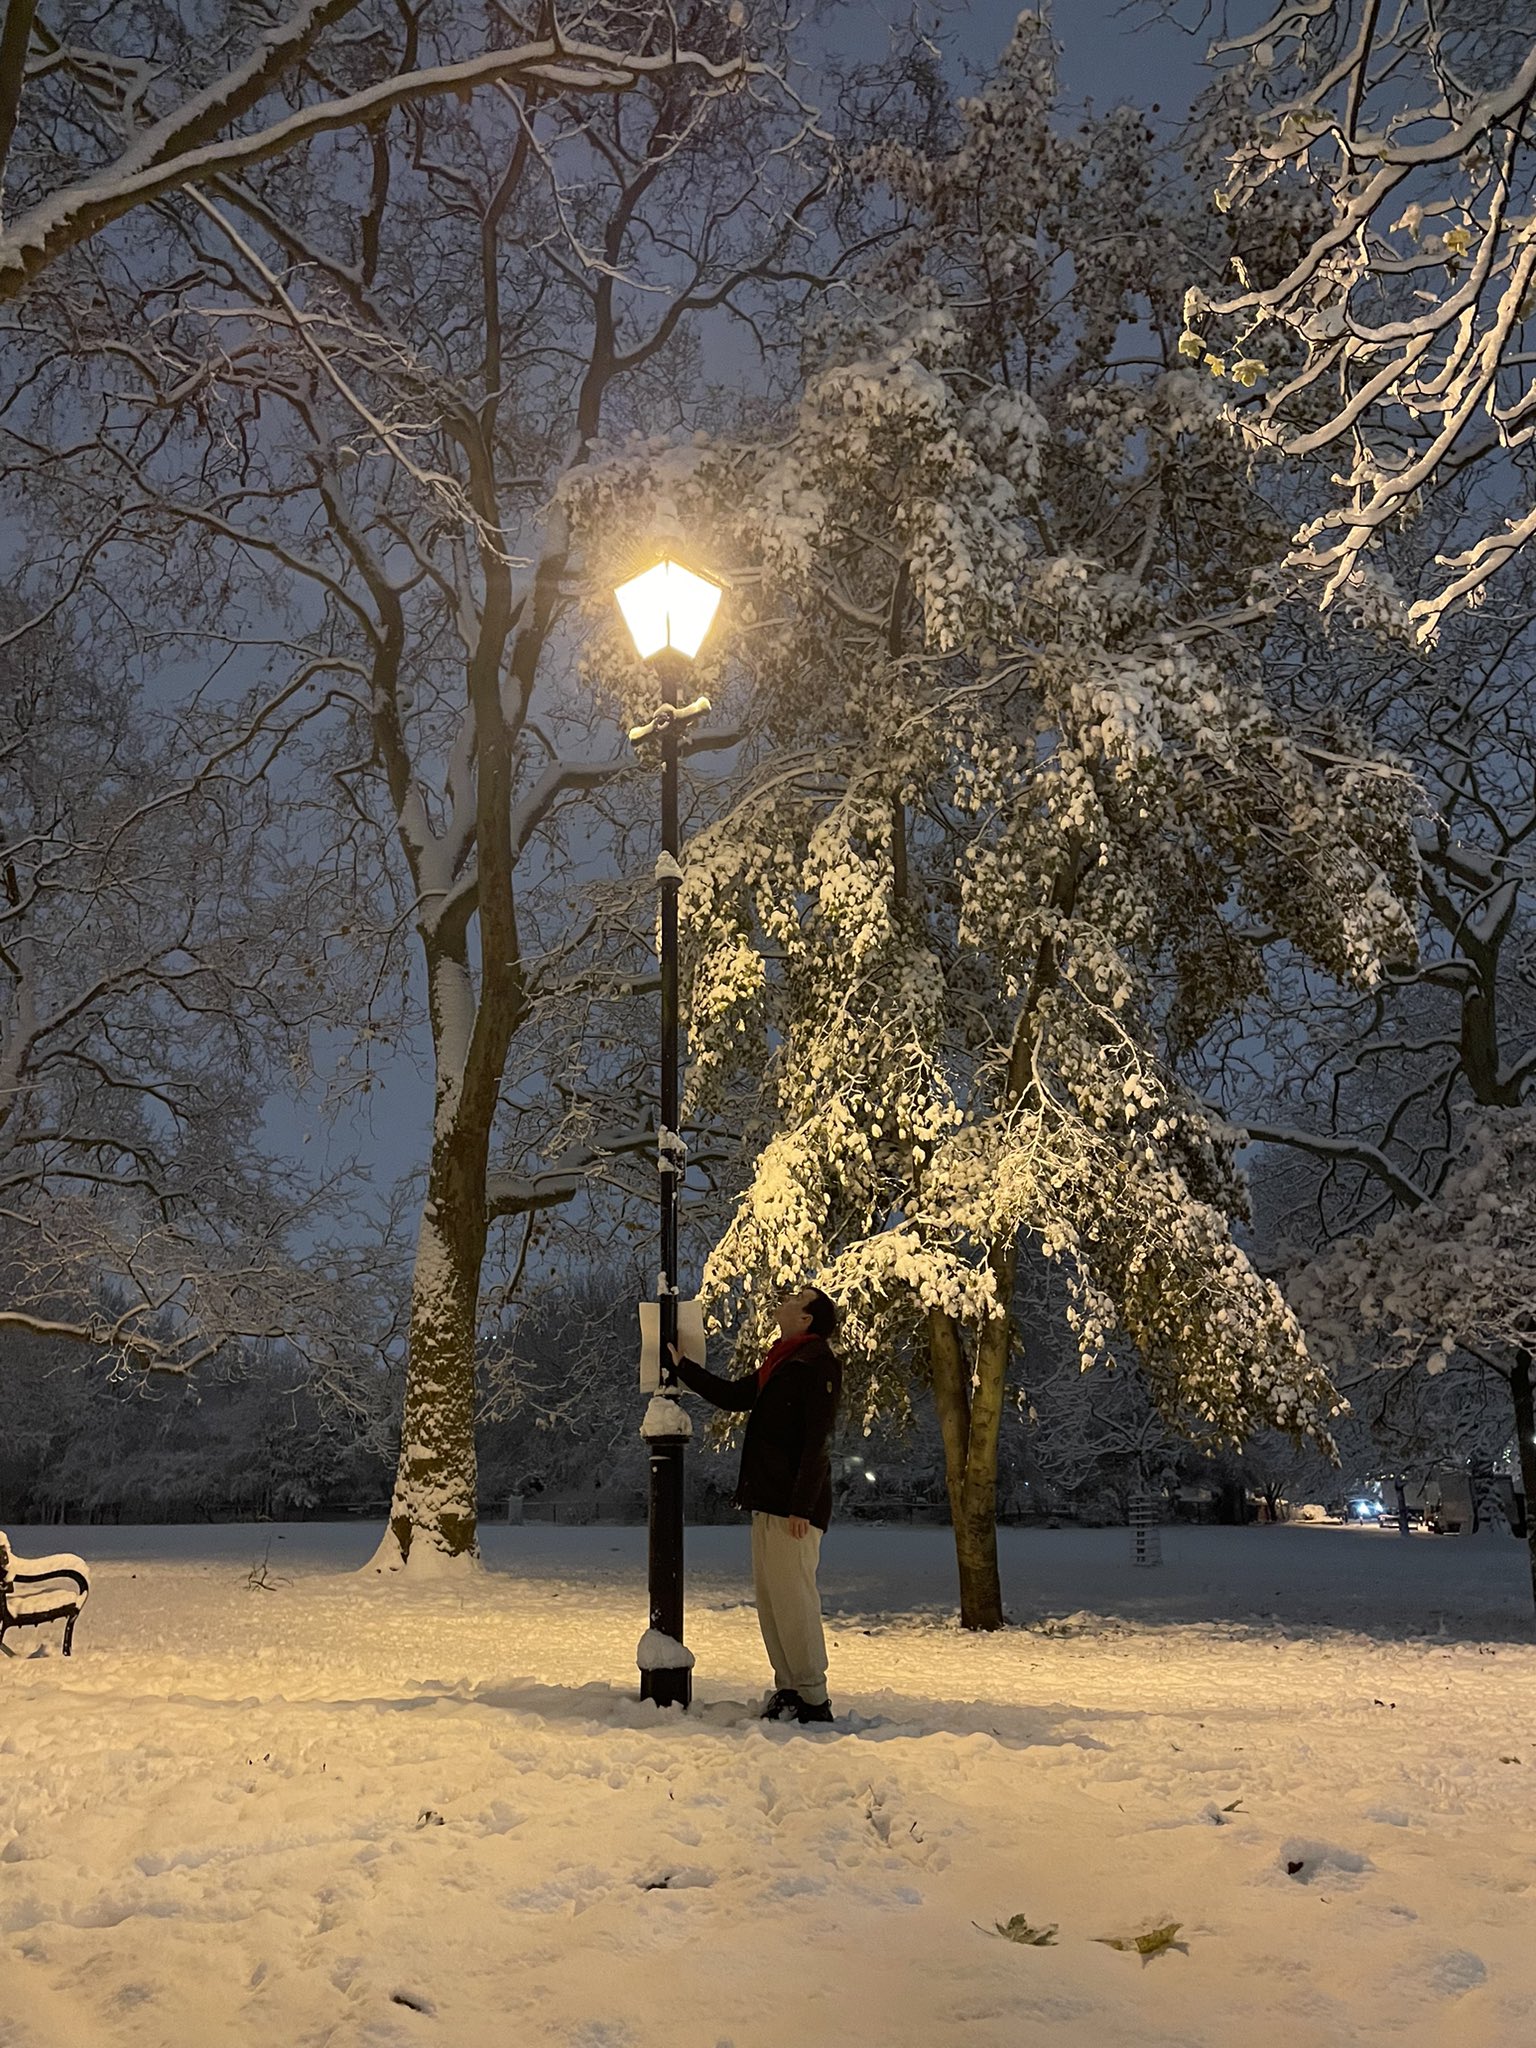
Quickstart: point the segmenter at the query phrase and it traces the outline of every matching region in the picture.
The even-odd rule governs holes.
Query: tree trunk
[[[480,1261],[465,1256],[461,1232],[445,1228],[429,1202],[420,1225],[413,1279],[407,1371],[398,1462],[386,1534],[372,1563],[376,1570],[393,1570],[409,1565],[413,1576],[477,1556],[477,1468],[475,1438],[475,1359]]]
[[[978,1334],[974,1379],[968,1371],[960,1330],[952,1318],[933,1310],[929,1316],[930,1356],[934,1393],[945,1453],[946,1479],[957,1558],[962,1628],[988,1631],[1004,1626],[996,1534],[996,1491],[999,1432],[1012,1324],[1006,1312],[990,1319]]]
[[[470,1009],[453,995],[469,987],[462,962],[438,960],[433,980],[433,1016],[439,1063],[436,1116],[429,1175],[414,1264],[400,1447],[388,1526],[370,1568],[386,1572],[408,1567],[413,1576],[477,1564],[476,1360],[479,1292],[487,1235],[487,1168],[491,1109],[474,1098],[467,1102],[463,1081]]]
[[[1519,1463],[1525,1497],[1525,1534],[1530,1560],[1533,1600],[1536,1604],[1536,1397],[1533,1393],[1531,1352],[1522,1349],[1517,1352],[1511,1374],[1511,1386]]]
[[[968,1374],[960,1332],[953,1319],[935,1310],[928,1315],[931,1370],[945,1452],[946,1472],[960,1583],[962,1627],[987,1631],[1005,1626],[997,1556],[996,1501],[1000,1428],[1013,1330],[1012,1309],[1017,1272],[1017,1237],[991,1246],[988,1257],[998,1311],[982,1325],[976,1336],[974,1371]],[[1054,941],[1041,942],[1015,1027],[1003,1106],[1015,1110],[1031,1087],[1038,1003],[1057,977]],[[1071,834],[1051,890],[1051,905],[1062,916],[1072,915],[1082,846]]]

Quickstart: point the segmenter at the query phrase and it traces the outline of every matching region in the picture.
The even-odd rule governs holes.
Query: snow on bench
[[[70,1655],[75,1624],[89,1595],[89,1571],[83,1560],[75,1554],[62,1553],[39,1558],[23,1558],[13,1553],[6,1535],[0,1530],[0,1647],[8,1629],[40,1625],[61,1619],[65,1623],[62,1647],[64,1656]]]

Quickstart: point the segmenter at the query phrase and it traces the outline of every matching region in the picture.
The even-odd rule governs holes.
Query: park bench
[[[0,1530],[0,1648],[9,1629],[36,1626],[59,1620],[64,1621],[63,1655],[70,1655],[75,1624],[89,1595],[89,1572],[83,1560],[69,1552],[33,1559],[18,1557],[11,1549],[7,1536]]]

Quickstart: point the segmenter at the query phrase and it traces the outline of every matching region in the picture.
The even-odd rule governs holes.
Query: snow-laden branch
[[[1523,1110],[1480,1110],[1470,1126],[1466,1148],[1434,1196],[1416,1214],[1399,1213],[1366,1238],[1341,1242],[1300,1276],[1296,1290],[1320,1323],[1344,1310],[1368,1325],[1392,1334],[1402,1358],[1420,1355],[1432,1374],[1442,1371],[1457,1347],[1503,1355],[1530,1346],[1536,1334],[1536,1273],[1532,1261],[1533,1156],[1536,1152],[1536,1122]]]
[[[657,1141],[654,1127],[636,1127],[588,1144],[570,1147],[544,1168],[525,1176],[492,1173],[487,1179],[487,1214],[492,1220],[533,1213],[569,1203],[589,1185],[591,1175],[614,1158],[654,1153]]]
[[[1380,587],[1373,556],[1385,536],[1431,492],[1490,455],[1528,448],[1536,431],[1530,331],[1536,308],[1536,154],[1530,116],[1536,100],[1536,38],[1512,19],[1500,40],[1482,40],[1422,0],[1383,10],[1371,0],[1328,0],[1327,7],[1280,6],[1255,30],[1213,48],[1250,102],[1251,123],[1235,145],[1223,142],[1226,175],[1216,201],[1238,228],[1237,290],[1213,296],[1190,291],[1183,351],[1238,386],[1227,417],[1249,446],[1300,458],[1329,453],[1339,462],[1336,502],[1296,532],[1289,565],[1319,582],[1323,600],[1395,609],[1391,586]],[[1452,609],[1469,602],[1536,536],[1536,510],[1491,525],[1482,510],[1483,532],[1435,557],[1440,574],[1406,612],[1422,640],[1431,641]]]
[[[232,1339],[191,1343],[138,1329],[125,1319],[90,1318],[83,1320],[61,1320],[19,1311],[0,1311],[0,1329],[19,1331],[35,1336],[66,1341],[99,1351],[116,1362],[126,1363],[147,1374],[190,1378],[203,1366],[216,1359]],[[280,1330],[262,1330],[251,1335],[277,1337],[283,1334]]]
[[[746,58],[716,60],[676,46],[655,53],[633,52],[567,39],[559,32],[452,63],[410,69],[356,92],[313,103],[248,133],[226,132],[296,69],[321,34],[356,6],[359,0],[314,0],[261,39],[245,63],[146,130],[113,161],[26,209],[0,238],[0,302],[17,298],[47,265],[138,207],[191,186],[291,153],[320,135],[366,126],[404,105],[487,87],[527,87],[554,94],[618,95],[646,81],[688,75],[708,87],[734,87],[764,70]]]
[[[633,771],[634,762],[632,754],[625,753],[604,759],[585,761],[557,760],[548,767],[517,804],[512,814],[511,837],[515,853],[520,856],[525,852],[535,833],[563,796],[576,792],[587,792],[600,788],[622,774]]]
[[[1251,1144],[1274,1144],[1296,1149],[1319,1159],[1363,1166],[1407,1208],[1418,1208],[1431,1198],[1431,1191],[1422,1187],[1399,1168],[1382,1149],[1363,1139],[1309,1131],[1286,1125],[1246,1122],[1240,1127],[1244,1140]]]

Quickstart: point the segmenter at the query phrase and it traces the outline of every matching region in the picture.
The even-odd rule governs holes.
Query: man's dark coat
[[[825,1533],[831,1519],[832,1491],[829,1450],[842,1384],[842,1366],[824,1338],[814,1337],[777,1364],[762,1387],[755,1372],[738,1379],[724,1379],[683,1358],[675,1368],[682,1383],[718,1407],[748,1413],[735,1501],[740,1508],[807,1520]]]

